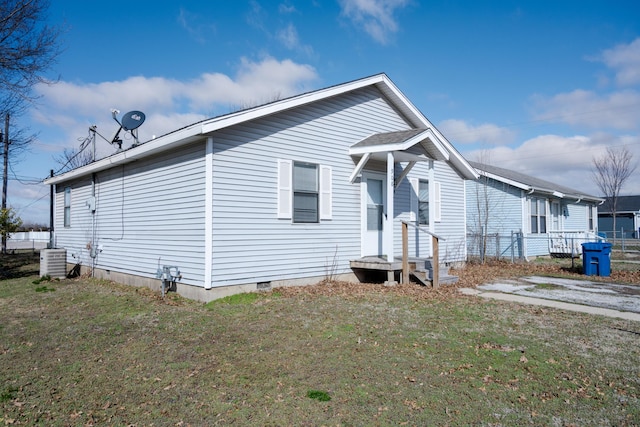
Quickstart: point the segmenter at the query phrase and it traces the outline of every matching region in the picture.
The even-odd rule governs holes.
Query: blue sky
[[[25,221],[48,224],[48,186],[31,184],[63,166],[54,160],[65,148],[77,148],[92,124],[107,137],[117,129],[110,109],[144,111],[147,119],[139,130],[141,142],[205,118],[295,94],[385,72],[401,90],[469,160],[479,160],[534,175],[595,195],[599,195],[590,173],[592,157],[602,155],[607,146],[627,146],[640,161],[640,4],[637,0],[593,1],[526,1],[310,0],[258,0],[162,2],[154,1],[53,1],[49,11],[49,24],[64,26],[63,50],[49,77],[59,77],[58,84],[36,86],[39,101],[18,123],[40,134],[30,153],[12,162],[8,201]],[[640,168],[625,186],[624,194],[640,194]],[[108,143],[98,140],[98,152],[105,155],[115,150]]]

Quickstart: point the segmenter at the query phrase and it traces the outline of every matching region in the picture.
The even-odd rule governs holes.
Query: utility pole
[[[2,199],[1,205],[2,213],[5,214],[7,207],[7,197],[8,175],[8,168],[9,146],[9,120],[10,116],[8,111],[5,116],[4,146],[3,161],[4,159],[3,176]],[[1,250],[2,254],[6,254],[7,250],[7,235],[3,231],[1,241]]]

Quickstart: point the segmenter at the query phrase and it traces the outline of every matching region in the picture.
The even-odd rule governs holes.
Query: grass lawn
[[[640,425],[640,323],[466,297],[449,288],[437,291],[413,285],[399,286],[327,284],[236,296],[204,305],[170,294],[163,300],[157,292],[88,279],[37,282],[37,267],[13,265],[0,282],[0,425],[82,426],[87,425],[183,426],[219,425],[294,426],[427,425],[559,425]]]

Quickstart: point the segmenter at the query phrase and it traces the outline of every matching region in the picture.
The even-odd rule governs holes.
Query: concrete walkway
[[[467,288],[460,289],[461,293],[480,297],[524,304],[535,305],[555,308],[563,310],[592,314],[640,322],[640,286],[619,285],[586,281],[533,276],[519,279],[499,282],[479,286],[475,289]]]

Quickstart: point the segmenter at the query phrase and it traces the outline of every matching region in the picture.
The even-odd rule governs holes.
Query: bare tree
[[[19,98],[32,100],[31,89],[37,83],[52,82],[43,75],[49,70],[60,52],[58,41],[61,29],[44,24],[49,4],[47,0],[0,0],[0,91],[6,96],[13,96]],[[4,111],[10,111],[5,106]]]
[[[502,210],[505,198],[506,185],[491,178],[487,174],[483,169],[489,165],[489,154],[483,151],[478,157],[478,161],[472,163],[481,176],[473,183],[473,188],[470,192],[471,199],[470,201],[473,211],[469,211],[469,216],[467,222],[467,228],[473,239],[471,244],[478,254],[482,263],[486,262],[487,254],[491,242],[491,238],[495,236],[495,247],[499,252],[499,233],[504,224],[503,219],[499,214]]]
[[[3,140],[3,178],[1,212],[7,212],[7,194],[10,145],[14,144],[13,152],[20,146],[10,131],[14,125],[9,122],[25,110],[27,103],[35,99],[31,88],[38,83],[53,83],[43,75],[50,68],[60,52],[58,42],[60,29],[45,24],[47,11],[49,4],[47,0],[0,0],[0,103],[0,116],[4,119]],[[6,241],[7,233],[1,233],[1,252],[6,254]]]
[[[62,166],[59,172],[65,172],[83,166],[87,165],[93,162],[93,157],[92,152],[87,149],[77,149],[73,148],[71,149],[65,148],[62,154],[54,159],[56,162],[62,165]]]
[[[615,242],[616,228],[616,217],[618,197],[625,182],[634,172],[637,165],[632,163],[633,156],[626,146],[618,148],[608,147],[605,154],[600,157],[593,157],[593,168],[592,172],[594,180],[611,207],[613,226],[613,237]]]

